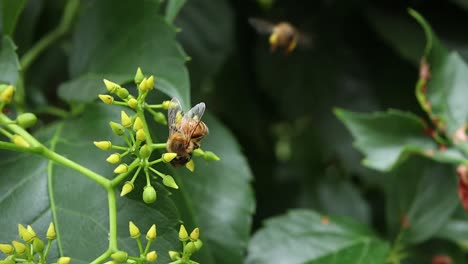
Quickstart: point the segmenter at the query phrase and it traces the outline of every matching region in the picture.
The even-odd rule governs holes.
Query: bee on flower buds
[[[310,43],[310,37],[307,35],[300,32],[293,25],[288,22],[281,22],[274,24],[265,20],[256,18],[249,18],[249,22],[255,29],[258,33],[263,34],[270,34],[269,41],[272,52],[276,51],[277,47],[284,48],[286,54],[291,53],[298,45],[303,46],[308,46]]]

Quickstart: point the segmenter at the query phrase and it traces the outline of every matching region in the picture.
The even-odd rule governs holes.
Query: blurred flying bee
[[[282,22],[275,24],[261,19],[255,18],[249,18],[249,23],[255,28],[258,33],[263,34],[270,34],[269,41],[272,53],[278,48],[276,47],[281,47],[285,49],[285,55],[290,53],[298,46],[296,45],[307,46],[310,44],[310,37],[298,31],[294,26],[287,22]]]
[[[205,123],[201,121],[203,115],[206,107],[203,102],[196,105],[189,111],[185,115],[181,108],[181,105],[178,99],[172,98],[168,111],[168,117],[169,135],[167,143],[167,151],[178,154],[170,163],[174,166],[182,166],[189,162],[195,149],[199,148],[202,140],[209,132],[208,128]]]

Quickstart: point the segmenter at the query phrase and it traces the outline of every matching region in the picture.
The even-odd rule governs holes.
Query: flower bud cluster
[[[200,250],[203,245],[201,238],[199,240],[200,232],[198,227],[192,230],[192,231],[189,235],[184,225],[181,225],[179,231],[179,240],[182,242],[183,250],[182,252],[173,251],[169,251],[169,255],[172,261],[181,261],[184,263],[189,261],[192,254]]]

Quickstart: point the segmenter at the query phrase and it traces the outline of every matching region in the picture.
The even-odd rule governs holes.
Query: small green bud
[[[134,186],[132,182],[128,181],[123,185],[122,190],[120,194],[121,197],[124,196],[129,193],[134,189]]]
[[[182,241],[187,241],[189,238],[189,236],[186,229],[184,225],[183,224],[180,226],[179,233],[179,239]]]
[[[16,241],[12,241],[13,246],[15,249],[16,253],[21,254],[22,254],[26,251],[26,247],[23,243]]]
[[[147,145],[143,145],[140,149],[139,151],[140,157],[140,158],[144,159],[148,158],[151,154],[151,150],[150,149]]]
[[[203,156],[205,152],[201,149],[199,148],[198,148],[193,151],[193,155],[198,157]]]
[[[156,226],[157,225],[153,224],[148,231],[146,235],[146,239],[150,241],[151,241],[155,240],[157,235]]]
[[[43,254],[42,253],[44,249],[44,242],[38,238],[35,238],[33,242],[33,247],[35,252],[39,253]]]
[[[28,225],[27,228],[28,232],[32,234],[34,238],[35,237],[37,236],[37,235],[35,231],[34,230],[31,225]]]
[[[23,147],[27,148],[31,146],[30,145],[22,136],[18,135],[13,135],[13,138],[12,136],[11,140],[16,146]]]
[[[134,80],[135,84],[139,85],[142,81],[144,79],[144,75],[140,67],[138,67],[135,75]]]
[[[149,91],[148,87],[147,86],[147,78],[144,78],[138,86],[138,89],[141,90],[139,91],[143,93]]]
[[[146,139],[146,132],[145,134],[144,129],[138,129],[136,133],[136,139],[139,141],[145,141]]]
[[[26,228],[22,225],[20,224],[18,224],[18,230],[19,235],[23,241],[28,242],[26,243],[32,242],[36,235],[35,233],[32,233]]]
[[[168,252],[171,260],[175,261],[179,259],[180,259],[180,253],[175,251],[170,251]]]
[[[167,100],[165,101],[163,101],[162,104],[162,108],[166,110],[169,109],[170,105],[171,107],[171,101]]]
[[[196,246],[195,246],[194,242],[191,241],[186,244],[184,248],[184,252],[187,252],[188,254],[192,254],[196,252],[197,250]]]
[[[192,172],[194,172],[195,168],[195,164],[193,160],[191,160],[185,164],[186,168]]]
[[[100,149],[106,151],[111,149],[112,145],[111,141],[94,141],[94,145]]]
[[[116,93],[119,98],[123,99],[127,99],[129,95],[129,91],[125,88],[121,87],[117,89]]]
[[[16,260],[15,262],[14,258],[7,258],[3,260],[0,260],[0,264],[16,264]]]
[[[106,160],[108,162],[112,164],[116,164],[120,162],[121,161],[121,157],[119,153],[114,153],[110,155]]]
[[[131,118],[127,115],[125,111],[121,111],[121,123],[124,127],[128,128],[132,126],[132,122]]]
[[[155,83],[155,79],[153,75],[152,75],[147,79],[146,84],[148,90],[152,90],[154,87]]]
[[[148,204],[151,203],[155,202],[157,198],[157,194],[155,189],[150,185],[144,187],[143,196],[143,201]]]
[[[112,104],[114,100],[114,98],[113,97],[109,95],[99,94],[98,96],[101,100],[103,102],[106,104]]]
[[[139,229],[131,220],[129,223],[129,232],[131,237],[135,239],[139,237],[140,237],[141,234]]]
[[[190,237],[191,240],[195,240],[194,241],[199,239],[199,229],[198,227],[196,228],[191,232]]]
[[[119,165],[114,169],[114,173],[115,173],[119,174],[128,172],[128,165],[124,163],[123,163]]]
[[[202,239],[196,239],[198,240],[194,241],[194,244],[198,251],[199,250],[202,248],[203,244],[204,243],[200,240]]]
[[[108,92],[113,93],[119,88],[120,88],[120,84],[119,86],[118,84],[113,82],[106,79],[103,80],[103,81],[105,85]]]
[[[153,117],[156,122],[164,125],[167,125],[167,123],[166,117],[163,113],[159,112],[157,112],[153,114]]]
[[[130,108],[135,109],[137,107],[138,103],[138,101],[134,98],[130,98],[132,99],[129,99],[127,103]]]
[[[56,234],[55,230],[54,223],[51,222],[48,228],[46,235],[47,239],[52,240],[56,239]]]
[[[156,261],[158,256],[157,255],[156,251],[153,251],[149,252],[146,256],[146,261],[150,263],[154,262]]]
[[[37,116],[32,113],[22,113],[24,114],[20,114],[17,118],[16,121],[18,125],[24,128],[29,128],[34,126],[37,122]]]
[[[113,261],[108,261],[103,264],[118,264],[118,262],[111,260]]]
[[[177,157],[177,153],[173,153],[170,152],[162,154],[162,159],[165,163],[169,163],[170,162],[176,157]]]
[[[116,260],[114,261],[122,262],[126,262],[128,258],[128,253],[123,251],[118,251],[116,252],[111,255],[112,259]]]
[[[12,100],[14,95],[15,87],[12,85],[8,85],[0,94],[0,101],[5,102],[3,103],[9,104]]]
[[[111,121],[110,120],[109,124],[114,134],[116,134],[118,136],[122,136],[125,132],[125,127],[122,125],[118,123]]]
[[[220,159],[217,155],[210,151],[206,151],[203,156],[204,159],[208,161],[219,161]]]
[[[168,187],[172,188],[177,189],[179,188],[175,181],[174,180],[172,176],[168,175],[167,174],[164,178],[163,176],[163,184]]]
[[[6,244],[0,244],[0,251],[7,255],[9,255],[13,253],[14,251],[14,249],[12,245]]]
[[[57,262],[57,264],[69,264],[71,262],[71,258],[69,257],[60,257]]]
[[[134,131],[138,131],[138,130],[143,128],[143,124],[142,120],[138,117],[136,117],[134,122],[133,125],[133,129]]]

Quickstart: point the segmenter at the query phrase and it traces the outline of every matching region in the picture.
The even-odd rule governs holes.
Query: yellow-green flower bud
[[[180,226],[179,233],[179,239],[182,241],[187,241],[189,238],[189,236],[186,229],[184,225],[183,224]]]
[[[29,128],[34,126],[37,122],[37,116],[32,113],[22,113],[24,114],[20,114],[17,118],[16,121],[18,125],[24,128]]]
[[[146,256],[146,261],[150,263],[154,262],[156,261],[158,256],[157,255],[156,251],[153,251],[149,252]]]
[[[103,264],[118,264],[118,262],[111,260],[113,261],[108,261]]]
[[[199,148],[198,148],[193,151],[193,155],[198,157],[203,156],[205,152],[201,149]]]
[[[111,121],[110,120],[109,124],[114,134],[118,135],[116,136],[121,136],[125,133],[125,129],[124,126],[118,123]]]
[[[155,189],[150,185],[144,187],[143,196],[143,201],[148,204],[151,203],[155,202],[157,198],[157,194]]]
[[[3,260],[0,260],[0,264],[16,264],[16,261],[12,258],[7,258]]]
[[[219,161],[220,159],[217,155],[210,151],[206,151],[203,156],[204,159],[208,161]]]
[[[135,84],[139,85],[142,81],[145,78],[143,73],[140,67],[138,67],[135,75],[134,80]]]
[[[127,99],[129,95],[129,91],[125,88],[121,87],[117,89],[116,93],[119,98],[123,99]]]
[[[14,251],[14,249],[12,245],[6,244],[0,244],[0,251],[7,255],[9,255],[13,253]]]
[[[140,157],[140,158],[144,159],[148,158],[151,154],[151,150],[150,149],[147,145],[143,145],[140,149],[139,151]]]
[[[23,243],[16,241],[12,241],[13,246],[15,249],[16,253],[21,254],[22,254],[26,251],[26,247]]]
[[[191,241],[186,244],[184,248],[184,252],[187,252],[188,254],[192,254],[196,252],[197,250],[196,246],[195,246],[194,242]]]
[[[146,235],[146,239],[150,241],[151,241],[155,240],[157,235],[156,226],[157,225],[153,224],[148,231]]]
[[[103,79],[104,85],[105,83],[106,89],[111,93],[113,93],[121,86],[119,85],[118,84],[113,82],[106,79]]]
[[[124,196],[129,193],[134,189],[134,186],[132,182],[128,181],[123,185],[122,190],[120,196]]]
[[[57,262],[57,264],[69,264],[71,262],[71,258],[69,257],[60,257]]]
[[[166,163],[168,163],[172,161],[177,155],[177,153],[173,153],[170,152],[162,154],[162,160]]]
[[[11,102],[12,101],[15,89],[13,85],[8,85],[0,94],[0,101],[5,103],[7,104]]]
[[[125,111],[121,111],[121,123],[124,127],[128,128],[132,126],[132,122],[131,118],[127,115]]]
[[[94,141],[94,145],[100,149],[106,151],[111,149],[112,145],[111,141]]]
[[[202,248],[203,244],[202,240],[201,239],[197,239],[197,240],[193,242],[195,246],[197,249],[198,250],[200,250]]]
[[[167,122],[166,117],[163,113],[159,112],[155,112],[153,115],[154,120],[158,123],[165,125],[167,125]]]
[[[44,242],[38,238],[35,238],[33,241],[33,247],[35,252],[39,253],[43,254],[42,253],[44,249]]]
[[[37,235],[35,231],[34,230],[31,225],[28,225],[27,228],[27,229],[33,236],[34,237],[38,236]]]
[[[31,146],[30,145],[22,136],[18,135],[13,135],[13,138],[12,136],[11,140],[16,146],[23,147],[27,148]]]
[[[119,174],[128,172],[128,165],[123,163],[123,164],[118,165],[114,170],[114,174],[115,173]]]
[[[199,238],[199,229],[198,227],[196,228],[191,232],[190,237],[191,240],[198,240]]]
[[[141,90],[139,91],[143,93],[148,91],[149,90],[147,86],[147,78],[144,78],[138,86],[138,89]]]
[[[191,161],[187,162],[185,166],[186,166],[186,168],[192,172],[194,172],[195,168],[195,164],[193,160],[189,160]]]
[[[130,108],[135,109],[137,107],[138,103],[138,101],[134,98],[130,98],[132,99],[129,99],[127,103]]]
[[[154,87],[155,83],[155,79],[153,75],[152,75],[147,79],[146,84],[148,90],[152,90]]]
[[[111,255],[112,259],[116,260],[114,261],[122,262],[126,262],[128,258],[128,253],[123,251],[118,251],[116,252]]]
[[[133,129],[134,131],[138,131],[138,130],[143,128],[143,124],[142,120],[138,117],[136,117],[134,122],[133,125]]]
[[[121,157],[120,154],[116,153],[114,153],[110,155],[106,160],[108,162],[112,164],[115,164],[120,162],[121,161]]]
[[[168,175],[167,174],[164,178],[163,176],[163,184],[168,187],[172,188],[177,189],[179,188],[175,181],[174,180],[172,176]]]
[[[138,131],[137,129],[136,135],[136,139],[139,141],[145,141],[146,139],[146,132],[145,134],[144,129],[139,129]]]
[[[163,101],[162,104],[162,108],[166,110],[169,109],[170,105],[171,107],[171,101],[167,100],[165,101]]]
[[[51,222],[48,228],[46,235],[47,239],[52,240],[56,239],[56,233],[54,225],[55,224]]]
[[[26,243],[32,242],[36,235],[35,233],[32,233],[26,228],[22,225],[20,224],[18,224],[18,230],[19,235],[23,241],[28,242]]]
[[[180,253],[175,251],[169,251],[168,254],[169,252],[170,259],[174,261],[180,259]]]
[[[139,237],[140,237],[141,234],[139,228],[131,221],[129,221],[129,232],[131,237],[135,239]]]
[[[114,99],[113,97],[109,95],[99,94],[98,96],[102,102],[104,102],[106,104],[112,104]]]

